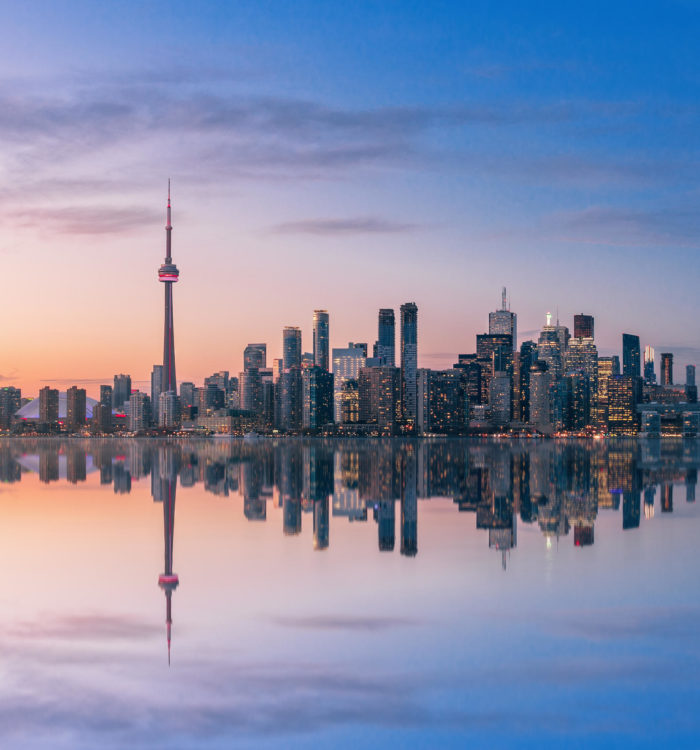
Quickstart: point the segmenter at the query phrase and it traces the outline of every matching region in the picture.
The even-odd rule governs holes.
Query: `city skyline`
[[[658,351],[674,351],[677,368],[700,361],[697,332],[686,323],[700,314],[694,282],[700,272],[697,248],[697,82],[692,73],[699,12],[685,3],[636,7],[632,26],[622,7],[566,9],[554,4],[524,16],[514,4],[497,20],[479,2],[467,8],[327,8],[320,24],[317,5],[191,8],[179,4],[89,8],[77,1],[59,11],[51,2],[9,8],[5,24],[14,31],[2,51],[4,110],[12,113],[1,125],[4,181],[0,257],[7,284],[0,312],[7,321],[0,339],[0,383],[37,391],[45,383],[96,387],[113,373],[128,371],[146,381],[159,347],[158,304],[152,293],[153,251],[160,245],[162,189],[171,175],[178,202],[178,259],[188,278],[177,295],[178,356],[180,373],[195,382],[223,367],[238,373],[248,341],[266,341],[276,349],[281,325],[298,325],[309,342],[313,309],[327,309],[332,319],[330,348],[352,340],[373,341],[376,310],[414,300],[423,312],[418,366],[445,367],[480,333],[503,284],[511,291],[511,307],[518,312],[520,340],[539,329],[547,309],[567,321],[582,309],[595,316],[599,352],[619,353],[619,331],[633,331]]]

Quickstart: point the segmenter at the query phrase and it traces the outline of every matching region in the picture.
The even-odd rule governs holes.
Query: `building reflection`
[[[0,483],[20,482],[25,473],[35,473],[44,484],[64,480],[76,484],[93,479],[120,494],[129,494],[138,482],[149,481],[154,502],[163,503],[165,538],[165,569],[160,582],[166,596],[168,633],[171,625],[171,598],[178,579],[172,571],[172,544],[176,484],[188,489],[197,486],[224,499],[242,498],[242,514],[249,522],[267,522],[270,504],[280,509],[283,535],[300,536],[304,517],[308,514],[315,551],[329,549],[332,523],[366,523],[369,514],[376,525],[378,552],[389,553],[396,551],[397,504],[399,517],[400,555],[413,558],[418,552],[419,501],[450,498],[459,514],[473,514],[475,529],[484,532],[485,546],[500,553],[503,568],[518,544],[518,525],[536,527],[550,546],[569,536],[575,548],[593,546],[598,513],[620,513],[622,531],[633,531],[654,518],[657,494],[661,513],[673,513],[674,486],[683,487],[687,503],[695,502],[700,440],[612,440],[606,441],[538,440],[529,441],[308,439],[264,440],[251,444],[243,440],[106,440],[12,439],[0,441]]]

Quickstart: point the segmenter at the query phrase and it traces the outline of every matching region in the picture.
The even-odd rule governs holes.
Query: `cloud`
[[[417,224],[396,222],[379,217],[365,216],[333,219],[312,219],[280,223],[271,227],[271,231],[276,234],[307,234],[324,236],[341,235],[401,233],[411,231],[417,228]]]
[[[45,378],[38,381],[43,383],[68,384],[74,385],[83,384],[105,384],[111,382],[113,378],[111,376],[103,378]]]
[[[362,631],[367,632],[377,632],[400,627],[414,626],[419,624],[418,620],[401,617],[387,617],[377,616],[373,617],[342,615],[316,615],[303,617],[279,617],[273,618],[273,622],[281,626],[305,629]]]
[[[700,243],[700,215],[693,207],[673,207],[649,209],[641,209],[599,206],[592,206],[583,210],[555,217],[553,223],[554,227],[573,233],[566,236],[569,240],[613,245],[697,247]]]
[[[9,213],[9,217],[22,226],[34,226],[38,224],[53,233],[85,235],[127,233],[143,226],[152,226],[162,219],[162,213],[143,207],[128,207],[122,208],[106,206],[75,206],[55,209],[43,208],[39,217],[34,210],[16,210]]]
[[[51,638],[81,641],[88,640],[135,639],[162,634],[162,629],[149,622],[122,615],[110,615],[88,614],[49,618],[45,618],[39,621],[23,622],[16,624],[8,630],[7,634],[15,638],[26,639],[44,639]]]

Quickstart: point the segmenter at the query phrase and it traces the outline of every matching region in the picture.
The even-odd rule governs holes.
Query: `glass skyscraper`
[[[378,316],[378,335],[376,356],[380,359],[383,365],[391,366],[395,366],[395,317],[393,309],[380,309]]]
[[[402,416],[405,421],[415,424],[417,413],[417,305],[412,302],[402,304],[400,309],[401,321],[401,369],[402,391]]]
[[[326,371],[329,371],[329,316],[327,310],[315,310],[313,316],[313,347],[314,365],[321,368]]]
[[[640,377],[641,366],[640,343],[639,336],[624,333],[622,334],[623,350],[623,375],[636,378]]]
[[[295,367],[301,368],[301,330],[295,326],[288,326],[283,329],[283,368],[286,370]]]

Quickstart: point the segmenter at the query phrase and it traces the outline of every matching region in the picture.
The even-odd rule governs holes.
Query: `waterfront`
[[[179,747],[442,746],[535,747],[565,740],[568,746],[697,747],[700,736],[697,627],[698,516],[695,493],[700,455],[699,441],[263,440],[259,441],[31,440],[0,440],[0,559],[5,572],[0,588],[4,650],[0,739],[5,747]],[[167,599],[172,605],[171,665],[166,641]]]

